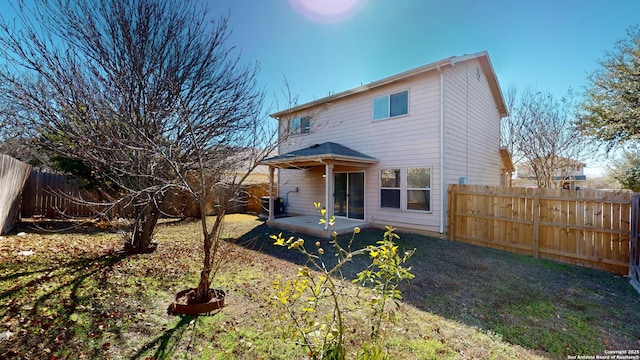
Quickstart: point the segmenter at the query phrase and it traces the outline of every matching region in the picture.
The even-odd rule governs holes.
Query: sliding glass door
[[[339,216],[364,220],[364,172],[355,172],[351,173],[334,173],[334,212],[335,216]]]

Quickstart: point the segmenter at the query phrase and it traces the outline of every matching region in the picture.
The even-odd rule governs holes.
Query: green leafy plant
[[[279,276],[273,283],[276,301],[285,311],[286,317],[294,326],[295,332],[294,336],[307,351],[307,355],[313,359],[346,359],[344,314],[346,310],[345,301],[348,297],[342,269],[346,263],[350,262],[357,256],[368,256],[369,265],[357,275],[353,282],[363,284],[371,297],[369,303],[371,307],[371,343],[365,343],[357,355],[357,359],[387,359],[386,354],[379,344],[384,338],[384,325],[392,320],[393,311],[389,308],[389,302],[401,300],[401,292],[397,289],[399,282],[414,278],[409,269],[402,266],[416,250],[400,253],[393,240],[400,238],[391,227],[387,227],[382,240],[359,249],[352,249],[353,241],[360,229],[355,227],[347,247],[340,246],[335,230],[330,244],[334,249],[337,260],[334,266],[329,266],[323,249],[320,242],[316,242],[314,250],[308,250],[302,238],[290,237],[286,239],[280,234],[270,236],[275,240],[274,245],[283,246],[299,251],[307,257],[307,265],[299,268],[295,278],[286,280]],[[319,222],[333,228],[335,217],[327,219],[326,212],[319,203],[314,203],[323,217]]]
[[[415,276],[411,273],[409,269],[402,266],[413,253],[415,249],[409,252],[399,253],[398,248],[394,243],[394,239],[399,239],[399,235],[395,234],[393,228],[387,226],[382,240],[377,242],[376,245],[370,245],[365,248],[368,252],[371,259],[371,262],[367,268],[359,273],[357,278],[352,281],[368,287],[373,293],[370,303],[376,321],[371,334],[372,340],[381,336],[380,331],[383,330],[383,321],[390,321],[392,312],[387,310],[386,306],[389,300],[397,302],[402,299],[401,293],[398,287],[400,281],[413,279]]]

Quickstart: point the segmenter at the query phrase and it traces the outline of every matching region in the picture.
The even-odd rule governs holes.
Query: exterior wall
[[[288,214],[295,215],[314,215],[318,214],[314,206],[314,202],[318,202],[325,203],[325,184],[323,176],[324,168],[320,167],[316,167],[308,170],[297,170],[279,169],[278,182],[279,196],[283,198],[285,203],[285,210]]]
[[[441,203],[445,205],[446,185],[440,185],[440,73],[433,71],[381,87],[336,100],[319,108],[297,114],[290,118],[311,116],[311,133],[290,137],[279,149],[280,154],[328,141],[338,143],[378,159],[378,163],[364,169],[335,167],[334,172],[347,171],[365,171],[365,220],[370,223],[424,231],[440,231],[441,221],[447,221],[442,215]],[[474,76],[474,82],[466,83],[465,62],[444,69],[445,85],[445,183],[457,183],[459,177],[466,176],[475,183],[500,185],[499,126],[500,117],[486,79],[483,73],[479,82]],[[380,169],[419,168],[431,168],[431,211],[402,210],[406,205],[406,181],[401,181],[401,209],[380,208]],[[325,203],[324,166],[304,170],[279,170],[279,196],[284,197],[288,214],[316,215],[313,202]],[[409,91],[408,115],[372,121],[372,99],[402,91]],[[281,133],[285,133],[288,126],[288,119],[280,119]],[[469,72],[480,66],[474,61],[469,66]]]
[[[482,71],[478,60],[458,64],[454,67],[445,70],[445,143],[444,147],[445,165],[445,180],[447,184],[458,183],[461,176],[467,178],[469,184],[500,185],[502,162],[499,151],[500,137],[500,125],[501,117],[496,107],[485,75]]]

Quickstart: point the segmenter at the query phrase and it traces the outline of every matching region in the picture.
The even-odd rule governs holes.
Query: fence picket
[[[509,251],[625,274],[629,272],[631,208],[631,193],[613,193],[593,190],[525,189],[462,185],[449,185],[449,222],[447,226],[447,233],[450,239],[467,242]]]
[[[94,216],[102,211],[106,210],[106,206],[88,204],[77,200],[85,200],[90,203],[110,203],[110,197],[98,191],[84,190],[78,181],[63,175],[31,171],[22,193],[21,214],[22,218],[45,217],[53,219],[68,217],[85,217]],[[244,186],[239,198],[233,202],[230,212],[261,212],[261,197],[267,195],[268,185],[256,183]],[[189,201],[178,194],[173,194],[166,203],[167,207],[164,211],[171,216],[179,216],[194,217],[198,210]],[[124,205],[118,205],[110,209],[109,216],[127,216],[132,210],[126,209]]]

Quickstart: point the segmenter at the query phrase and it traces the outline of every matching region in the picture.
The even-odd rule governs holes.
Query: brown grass
[[[272,231],[252,216],[235,215],[228,217],[227,236],[236,240],[225,244],[226,263],[213,285],[227,290],[226,307],[216,314],[197,317],[168,316],[166,310],[176,292],[196,285],[201,257],[199,223],[169,222],[162,225],[155,237],[160,246],[155,253],[127,256],[121,253],[122,241],[115,228],[93,224],[58,233],[51,233],[25,228],[27,236],[5,235],[0,243],[0,358],[20,358],[181,359],[302,359],[305,353],[287,334],[292,329],[282,318],[282,309],[272,302],[272,281],[279,274],[285,277],[293,276],[301,259],[295,252],[273,247],[268,237]],[[393,358],[417,359],[458,358],[476,358],[483,359],[560,357],[582,348],[544,352],[543,329],[556,334],[547,344],[561,343],[558,338],[586,334],[600,341],[595,347],[582,347],[595,352],[608,348],[627,348],[636,344],[638,333],[638,299],[626,287],[625,281],[606,274],[548,263],[429,238],[403,235],[400,246],[419,248],[411,263],[417,279],[404,289],[405,300],[399,308],[397,322],[388,328],[387,348]],[[366,339],[368,315],[367,308],[355,298],[348,320],[350,354]],[[380,232],[363,231],[358,238],[364,243],[376,240]],[[622,319],[628,320],[623,326],[624,336],[609,325]],[[504,272],[505,266],[513,270],[510,279]],[[352,293],[358,293],[358,287],[349,284]],[[595,326],[594,330],[579,330],[586,326]],[[543,284],[553,278],[552,286]],[[529,330],[535,335],[521,335]]]

